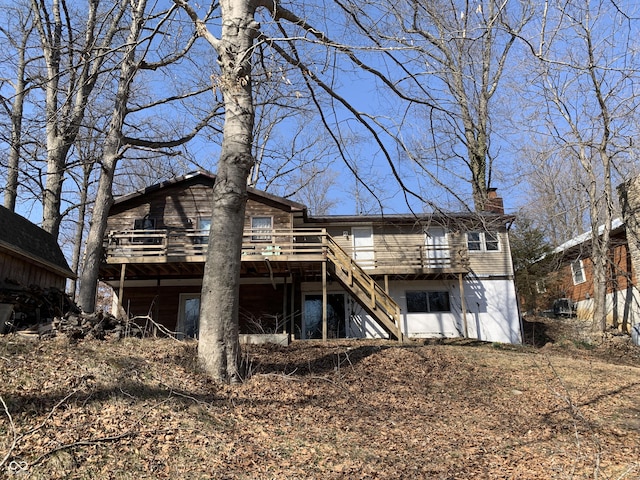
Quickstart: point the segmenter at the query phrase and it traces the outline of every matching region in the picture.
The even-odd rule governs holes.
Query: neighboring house
[[[640,176],[631,179],[618,186],[622,218],[613,220],[610,241],[606,274],[606,321],[608,326],[636,336],[640,333],[640,293],[637,287],[638,272],[640,268]],[[587,232],[566,242],[555,249],[553,253],[557,264],[553,272],[548,275],[540,289],[543,293],[550,307],[559,299],[567,299],[573,304],[575,316],[586,321],[593,320],[593,265],[591,257],[591,233]]]
[[[593,299],[594,295],[593,266],[591,255],[591,233],[587,232],[572,239],[559,246],[551,252],[554,262],[552,271],[540,285],[541,296],[550,309],[555,308],[556,314],[563,315],[571,314],[582,320],[589,321],[593,319]],[[612,223],[608,256],[606,279],[607,298],[606,303],[607,325],[629,333],[631,326],[638,321],[638,293],[635,287],[635,275],[631,265],[626,229],[621,219],[615,219]]]
[[[21,216],[5,208],[0,206],[0,286],[12,288],[18,286],[25,287],[36,286],[44,289],[54,287],[64,292],[67,278],[75,278],[57,242],[50,234]]]
[[[241,316],[240,329],[243,333],[286,332],[303,339],[353,337],[414,338],[467,336],[489,341],[519,343],[521,335],[507,230],[514,218],[502,212],[502,201],[493,194],[492,204],[495,211],[478,214],[458,214],[309,217],[304,205],[250,188],[245,220],[240,293]],[[210,220],[214,175],[197,172],[118,198],[109,212],[105,258],[99,275],[114,288],[122,308],[130,315],[151,315],[155,321],[183,336],[197,336],[201,286]]]

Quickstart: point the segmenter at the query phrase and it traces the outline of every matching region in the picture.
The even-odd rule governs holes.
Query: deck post
[[[295,337],[295,317],[294,313],[295,305],[295,280],[293,274],[291,276],[290,303],[290,317],[291,315],[290,330],[291,338],[294,339]]]
[[[118,296],[118,307],[122,307],[122,301],[124,289],[125,276],[126,270],[126,263],[121,264],[121,271],[119,287]]]
[[[461,301],[461,305],[463,321],[464,337],[467,338],[469,337],[468,332],[467,316],[466,315],[467,310],[466,305],[466,301],[464,289],[463,274],[459,272],[459,284]]]
[[[282,307],[283,311],[283,333],[287,334],[287,324],[286,320],[287,316],[287,282],[288,278],[285,274],[283,284],[283,303]]]
[[[328,336],[327,313],[327,266],[326,259],[322,261],[322,335],[323,341],[327,341]]]

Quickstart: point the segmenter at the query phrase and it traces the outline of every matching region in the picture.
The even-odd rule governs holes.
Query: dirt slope
[[[323,343],[297,342],[288,347],[251,346],[244,355],[254,376],[240,386],[215,386],[195,366],[195,344],[166,340],[82,341],[75,346],[63,339],[36,341],[9,336],[0,338],[0,394],[7,408],[0,404],[0,475],[8,478],[219,479],[499,479],[640,478],[640,363],[634,348],[577,348],[581,343],[555,343],[539,349],[464,341],[427,345],[420,343],[402,346],[389,342],[360,341]]]

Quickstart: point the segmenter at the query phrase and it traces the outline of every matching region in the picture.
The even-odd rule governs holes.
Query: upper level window
[[[577,285],[585,282],[586,280],[583,261],[579,259],[571,262],[572,277],[574,285]]]
[[[467,245],[469,251],[499,251],[499,241],[497,233],[485,232],[467,232]]]
[[[143,234],[134,233],[131,240],[136,243],[156,244],[160,243],[160,237],[154,236],[152,231],[156,229],[156,219],[152,218],[148,215],[146,215],[142,218],[136,219],[134,221],[134,231],[150,231],[152,236],[148,236]]]
[[[423,313],[446,312],[450,311],[449,293],[445,291],[406,291],[407,311],[409,313]]]
[[[261,230],[272,232],[271,231],[273,228],[273,217],[269,216],[256,216],[251,218],[252,241],[271,241],[271,235],[263,235],[259,234]]]
[[[208,244],[209,238],[209,233],[211,226],[211,218],[206,218],[202,217],[198,218],[197,225],[198,233],[203,234],[195,237],[195,243]]]

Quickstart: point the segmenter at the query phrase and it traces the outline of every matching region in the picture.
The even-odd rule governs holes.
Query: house
[[[636,177],[618,186],[618,192],[623,216],[612,221],[606,271],[606,323],[609,327],[631,334],[640,324],[640,293],[637,287],[637,273],[640,266],[640,177]],[[548,306],[563,304],[571,307],[564,312],[573,314],[579,319],[589,321],[593,319],[593,306],[594,291],[591,232],[587,232],[567,241],[552,251],[554,267],[544,280],[541,293]],[[604,227],[599,227],[600,236]]]
[[[582,320],[589,321],[593,319],[593,300],[594,296],[593,265],[591,254],[591,232],[587,232],[569,240],[555,248],[551,253],[552,259],[552,270],[540,285],[542,302],[557,316],[575,316]],[[631,264],[625,224],[618,218],[613,220],[610,235],[610,245],[608,255],[606,282],[607,298],[606,302],[607,324],[627,332],[637,316],[632,307],[634,303],[635,277]]]
[[[44,289],[53,287],[64,291],[67,279],[75,277],[68,264],[57,242],[50,234],[21,216],[5,208],[0,206],[0,287],[10,287],[21,286],[25,287],[34,286]]]
[[[489,341],[520,343],[521,333],[507,230],[514,218],[503,213],[501,200],[492,192],[493,212],[451,214],[363,216],[309,216],[305,206],[249,187],[243,243],[240,296],[240,331],[248,333],[286,332],[303,339],[352,337],[414,338],[467,336]],[[197,336],[200,295],[211,211],[211,190],[216,176],[205,172],[196,172],[117,198],[110,210],[101,279],[113,287],[120,306],[130,315],[151,315],[156,322],[182,336]]]

